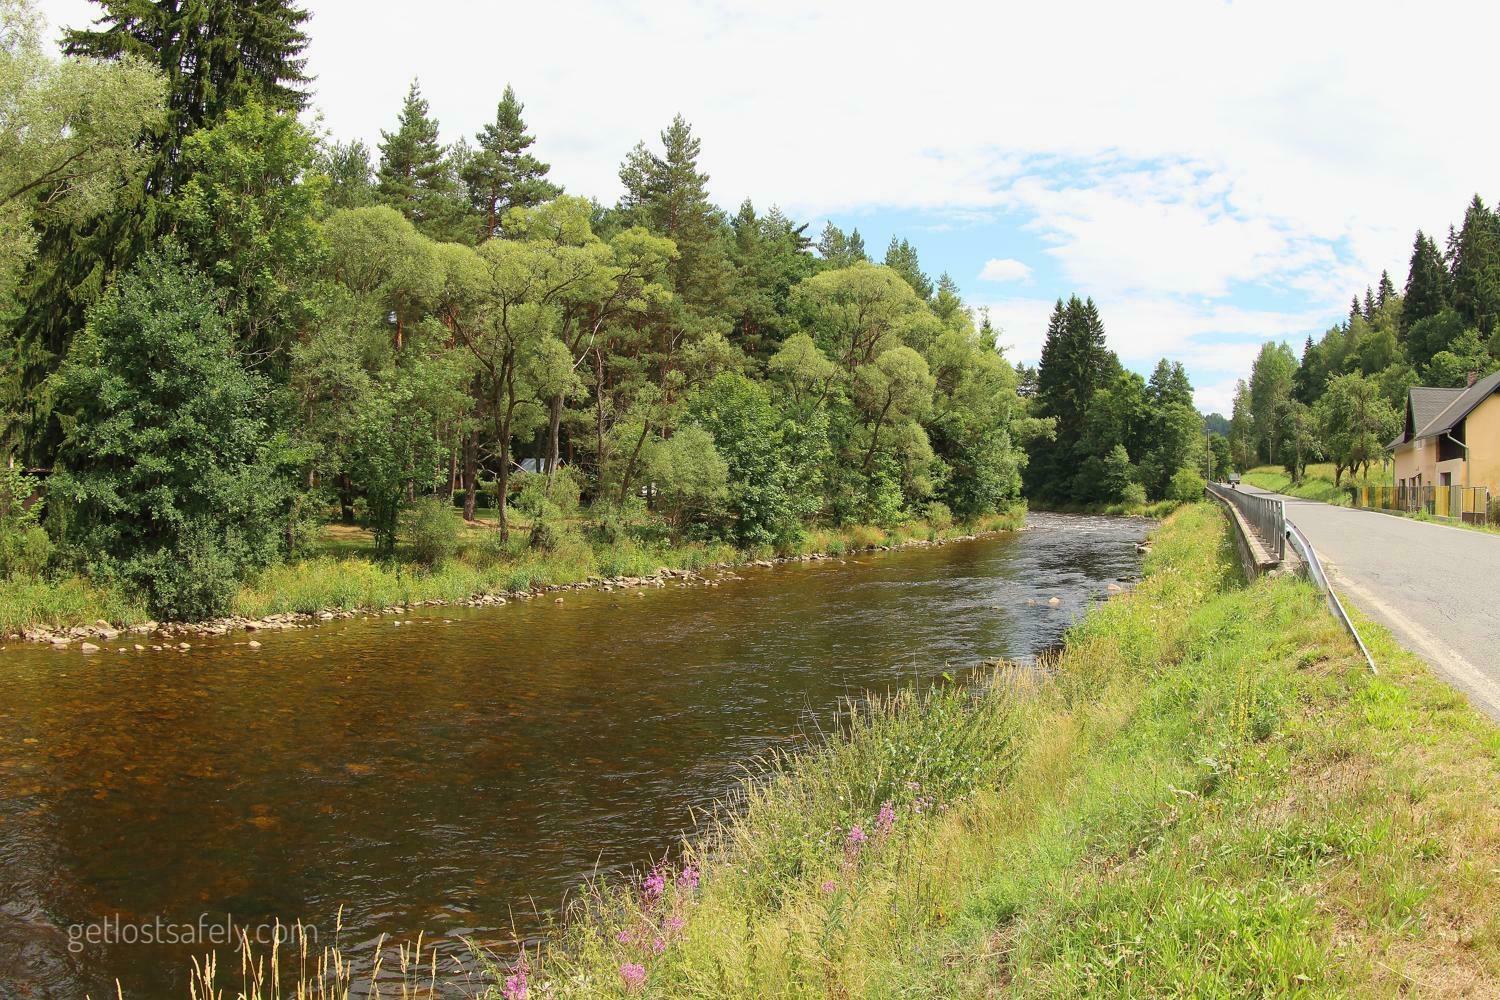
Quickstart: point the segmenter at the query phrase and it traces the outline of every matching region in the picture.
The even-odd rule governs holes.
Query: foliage
[[[233,338],[212,285],[172,247],[146,255],[91,314],[89,324],[55,377],[55,393],[73,416],[49,490],[52,506],[65,509],[63,539],[79,563],[142,588],[155,613],[193,619],[223,613],[238,583],[249,570],[275,561],[282,549],[296,457],[285,434],[270,424],[270,387],[262,376],[244,369],[233,354]]]
[[[449,503],[434,497],[425,497],[418,500],[402,512],[402,530],[411,559],[419,564],[429,567],[440,566],[451,558],[459,548],[460,521]]]

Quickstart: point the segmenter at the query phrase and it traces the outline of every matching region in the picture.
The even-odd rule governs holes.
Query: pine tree
[[[857,227],[851,231],[848,241],[847,251],[851,263],[856,263],[869,260],[864,240]]]
[[[1415,238],[1404,295],[1401,323],[1403,335],[1418,321],[1436,315],[1450,304],[1448,273],[1435,243],[1419,230]]]
[[[1454,307],[1466,321],[1487,335],[1493,331],[1500,312],[1500,220],[1476,194],[1467,209],[1461,229],[1451,238],[1450,253]]]
[[[1362,317],[1362,307],[1358,296],[1356,295],[1351,300],[1350,310],[1347,322],[1352,326],[1353,322]]]
[[[1396,294],[1393,283],[1387,270],[1383,270],[1381,275],[1377,292],[1377,308],[1383,309]]]
[[[660,136],[663,147],[661,156],[651,152],[643,143],[637,143],[619,172],[626,191],[619,206],[625,218],[673,240],[679,253],[668,269],[674,288],[685,305],[700,318],[725,312],[734,279],[721,237],[724,227],[721,213],[712,205],[707,192],[708,175],[698,169],[702,141],[694,136],[688,122],[679,114]]]
[[[495,120],[481,128],[476,137],[479,147],[465,164],[462,174],[472,208],[481,219],[480,238],[489,238],[497,234],[505,211],[513,207],[529,207],[556,197],[563,189],[545,178],[551,167],[527,151],[536,141],[527,131],[522,115],[524,107],[508,84],[497,107]]]
[[[1375,311],[1375,301],[1373,291],[1368,285],[1363,300],[1362,314],[1363,318],[1368,321],[1372,319]]]
[[[946,323],[955,322],[964,311],[964,305],[957,284],[945,271],[939,278],[936,295],[933,301],[933,311]]]
[[[821,258],[833,266],[845,266],[849,261],[848,255],[849,241],[843,231],[831,221],[827,221],[815,247]]]
[[[907,240],[893,236],[887,250],[883,263],[899,274],[923,300],[930,300],[934,293],[933,284],[926,274],[922,272],[916,250]]]
[[[1293,397],[1306,404],[1311,405],[1316,401],[1317,390],[1316,379],[1318,360],[1318,349],[1311,336],[1307,336],[1299,365],[1293,377]]]
[[[1055,439],[1035,456],[1028,476],[1043,495],[1059,499],[1069,495],[1076,472],[1075,448],[1085,425],[1085,415],[1098,390],[1119,370],[1119,362],[1106,346],[1102,321],[1092,299],[1081,301],[1075,294],[1065,304],[1059,298],[1050,319],[1037,374],[1037,415],[1055,418]]]
[[[376,189],[379,201],[399,211],[428,236],[439,239],[450,238],[459,208],[451,166],[440,140],[439,123],[430,116],[428,102],[422,97],[418,81],[413,80],[404,101],[395,132],[382,131]]]

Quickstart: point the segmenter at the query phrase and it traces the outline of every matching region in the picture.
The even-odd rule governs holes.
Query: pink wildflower
[[[627,930],[620,930],[615,936],[615,940],[621,944],[628,944],[632,942],[633,938],[632,934]]]
[[[628,962],[622,964],[619,969],[619,973],[628,991],[635,991],[642,987],[646,978],[646,970],[641,964]]]
[[[643,890],[647,898],[651,900],[657,900],[664,894],[666,882],[664,873],[659,869],[655,869],[643,882]]]
[[[831,894],[836,891],[837,885],[835,881],[831,879],[827,879],[821,885],[821,891],[825,894]]]
[[[860,825],[856,824],[851,827],[847,837],[847,843],[852,847],[856,848],[866,842],[868,838]]]
[[[502,992],[503,1000],[528,1000],[528,984],[526,967],[517,968],[516,972],[505,979]]]
[[[655,954],[661,954],[666,951],[667,946],[665,941],[662,937],[658,937],[653,940],[652,949]]]
[[[700,880],[700,874],[697,868],[692,865],[688,865],[678,874],[677,880],[678,884],[688,889],[694,889],[698,888]]]
[[[680,933],[686,924],[682,917],[674,915],[667,920],[665,925],[668,931],[673,934]]]
[[[894,828],[896,817],[891,801],[887,800],[881,807],[876,822],[876,832],[882,836],[889,834]]]

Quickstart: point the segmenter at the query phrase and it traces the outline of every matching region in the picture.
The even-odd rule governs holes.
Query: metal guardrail
[[[1288,542],[1300,558],[1306,576],[1324,595],[1331,611],[1353,639],[1372,673],[1378,673],[1374,659],[1329,581],[1314,547],[1294,524],[1286,519],[1284,501],[1275,498],[1250,494],[1216,483],[1208,483],[1207,488],[1212,495],[1236,506],[1278,561],[1284,561]],[[1276,531],[1274,544],[1266,537],[1265,531]]]
[[[1330,583],[1313,546],[1293,523],[1286,521],[1285,536],[1301,559],[1308,577],[1324,595],[1333,614],[1343,625],[1355,642],[1372,673],[1379,674],[1372,655],[1354,625],[1342,603]]]
[[[1209,483],[1207,488],[1217,497],[1235,506],[1253,528],[1259,539],[1273,557],[1279,561],[1285,558],[1285,516],[1283,503],[1279,500],[1247,493],[1218,483]]]
[[[1358,508],[1411,513],[1424,512],[1428,515],[1482,525],[1488,523],[1490,495],[1487,487],[1429,485],[1418,486],[1355,486],[1349,488],[1353,506]]]

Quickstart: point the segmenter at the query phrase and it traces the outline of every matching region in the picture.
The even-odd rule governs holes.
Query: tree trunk
[[[338,479],[338,488],[341,512],[341,522],[347,525],[354,525],[354,501],[352,481],[347,473],[341,473]]]
[[[546,480],[546,491],[549,496],[558,466],[559,454],[559,432],[563,406],[563,396],[559,393],[552,397],[550,404],[547,450],[545,458]]]
[[[462,442],[462,481],[465,492],[464,507],[464,518],[471,523],[476,517],[478,475],[477,456],[477,431],[470,430],[464,434]]]
[[[627,498],[630,485],[638,458],[650,431],[650,421],[643,421],[643,430],[634,447],[622,475],[619,497],[619,502],[623,505]]]

